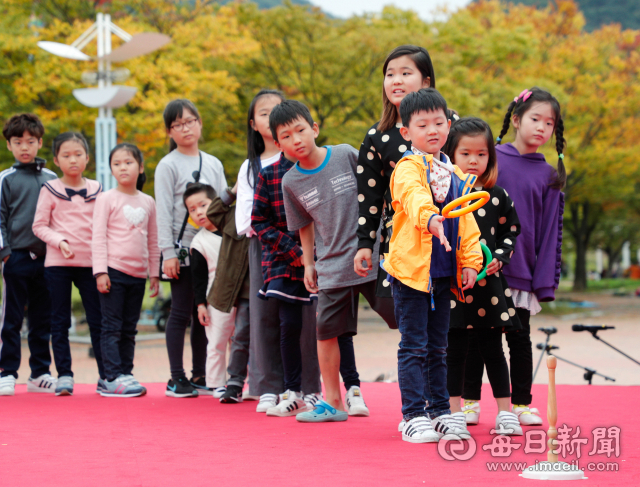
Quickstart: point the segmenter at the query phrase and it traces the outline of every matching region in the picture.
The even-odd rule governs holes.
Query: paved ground
[[[640,367],[603,344],[598,342],[587,332],[576,333],[570,330],[573,323],[614,325],[616,329],[598,333],[601,337],[640,361],[640,298],[590,294],[580,295],[572,293],[558,296],[579,300],[588,300],[598,304],[597,308],[584,312],[576,311],[577,315],[560,317],[544,314],[532,318],[532,338],[534,349],[534,367],[541,353],[535,347],[536,343],[543,342],[546,337],[542,332],[537,331],[538,327],[555,326],[559,332],[553,335],[550,343],[560,347],[557,351],[559,356],[594,369],[601,373],[616,378],[616,382],[606,382],[606,384],[629,385],[640,385]],[[379,317],[369,309],[360,308],[359,334],[354,338],[357,362],[362,381],[373,381],[382,376],[386,380],[397,381],[396,358],[397,347],[400,337],[397,331],[388,329]],[[135,366],[134,373],[140,382],[163,382],[169,380],[169,369],[164,338],[147,341],[140,341],[136,348]],[[72,344],[73,366],[77,383],[91,383],[97,381],[97,370],[93,361],[88,355],[89,346],[84,344]],[[558,384],[584,384],[583,370],[559,361],[556,375]],[[25,383],[29,372],[26,358],[28,354],[26,339],[23,343],[23,359],[18,382]],[[547,383],[547,373],[544,361],[536,378],[535,383]],[[190,364],[191,356],[187,338],[184,359],[185,364]],[[140,326],[140,335],[157,331],[152,327]],[[605,380],[595,376],[593,384],[605,384]]]

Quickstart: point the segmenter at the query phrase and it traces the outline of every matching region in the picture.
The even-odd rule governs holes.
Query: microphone
[[[545,345],[541,343],[538,343],[536,346],[537,349],[542,350],[552,350],[559,349],[559,347],[554,345],[547,345],[545,348]]]
[[[591,333],[596,332],[602,330],[615,329],[615,327],[613,326],[597,325],[590,325],[574,324],[571,329],[575,332],[586,331],[593,332]]]
[[[557,333],[557,328],[555,327],[541,327],[537,330],[549,335]]]

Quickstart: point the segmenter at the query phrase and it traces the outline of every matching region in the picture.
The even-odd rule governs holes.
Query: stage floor
[[[256,401],[224,406],[209,396],[190,400],[164,397],[165,384],[153,383],[144,398],[99,398],[91,385],[77,385],[74,397],[59,397],[26,393],[26,385],[18,385],[14,397],[0,397],[0,486],[169,486],[254,485],[258,486],[389,485],[436,485],[445,482],[471,482],[475,485],[510,485],[535,483],[517,476],[525,461],[527,465],[546,459],[546,454],[534,453],[547,426],[525,428],[533,433],[502,442],[490,434],[497,410],[486,383],[480,425],[469,427],[474,439],[464,450],[455,442],[436,444],[412,444],[402,441],[396,426],[401,418],[398,383],[363,383],[363,394],[372,414],[369,418],[352,418],[340,424],[299,424],[292,418],[270,418],[255,412]],[[574,449],[564,460],[574,462],[580,449],[579,465],[589,479],[580,485],[640,486],[640,418],[636,405],[640,403],[640,387],[559,385],[558,389],[558,428],[564,424],[571,428],[564,446]],[[534,385],[534,404],[546,415],[546,386]]]

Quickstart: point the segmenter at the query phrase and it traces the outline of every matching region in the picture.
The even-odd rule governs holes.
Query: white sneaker
[[[502,411],[498,413],[496,420],[496,425],[495,430],[496,434],[500,435],[509,436],[523,436],[523,431],[521,426],[517,415],[512,412]]]
[[[445,414],[431,420],[433,428],[439,436],[439,437],[447,440],[460,439],[469,439],[470,435],[465,426],[464,430],[460,425],[458,417],[455,420],[451,414]]]
[[[299,413],[307,411],[307,407],[303,398],[302,393],[288,390],[281,395],[280,403],[268,409],[266,413],[267,416],[283,417],[294,416]]]
[[[512,405],[512,412],[516,414],[518,417],[520,424],[526,426],[535,426],[544,424],[541,417],[540,418],[539,411],[535,408],[531,408],[527,405]]]
[[[452,413],[451,416],[453,421],[459,429],[463,430],[465,432],[460,436],[464,439],[470,439],[471,435],[467,428],[465,413],[462,412]]]
[[[398,431],[401,432],[404,428],[405,424],[406,426],[406,421],[403,419],[402,419],[399,424],[398,427]]]
[[[480,405],[479,401],[465,400],[461,411],[465,414],[466,424],[471,425],[476,425],[479,423],[480,409]]]
[[[439,442],[440,436],[434,429],[430,420],[425,416],[419,416],[405,422],[405,424],[402,430],[402,440],[413,443],[424,443]]]
[[[11,396],[15,395],[15,390],[16,378],[10,374],[9,376],[1,377],[0,380],[0,396]]]
[[[345,401],[347,406],[347,411],[349,416],[355,416],[368,417],[370,413],[364,401],[360,388],[357,386],[352,386],[347,392],[345,397]]]
[[[27,392],[42,393],[55,393],[57,383],[57,379],[53,378],[50,374],[44,374],[36,378],[29,377],[27,384]]]
[[[307,407],[308,412],[309,411],[313,411],[317,402],[323,399],[322,392],[318,392],[316,393],[312,393],[304,395],[304,401]]]
[[[213,390],[212,394],[214,398],[219,399],[223,396],[226,391],[226,386],[220,386],[222,387],[218,387]]]
[[[262,413],[267,412],[268,409],[278,404],[278,395],[269,393],[260,396],[258,404],[256,408],[256,412]]]

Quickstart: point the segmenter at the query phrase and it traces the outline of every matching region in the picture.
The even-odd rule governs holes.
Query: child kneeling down
[[[440,150],[446,142],[450,124],[447,120],[447,106],[442,96],[435,89],[422,89],[406,96],[399,107],[403,125],[401,132],[405,139],[412,142],[412,149],[398,162],[389,182],[394,211],[392,239],[383,266],[391,277],[396,319],[402,335],[398,353],[398,376],[401,393],[403,421],[401,425],[403,440],[415,443],[436,442],[440,439],[466,439],[470,436],[464,424],[460,425],[451,415],[447,385],[446,353],[450,308],[450,287],[459,299],[463,299],[465,290],[472,288],[483,262],[479,240],[480,232],[472,214],[446,219],[439,215],[446,204],[472,190],[476,177],[462,173]],[[453,253],[449,241],[455,246]]]
[[[208,304],[207,297],[215,279],[222,240],[220,236],[214,233],[218,228],[207,218],[207,211],[211,204],[217,197],[215,190],[209,185],[200,183],[189,183],[183,195],[184,202],[191,219],[201,228],[191,242],[191,267],[196,305],[200,324],[205,327],[206,334],[208,341],[206,363],[206,388],[199,388],[199,394],[211,394],[216,398],[221,398],[226,390],[226,350],[235,328],[236,307],[232,308],[230,313],[222,312]]]

